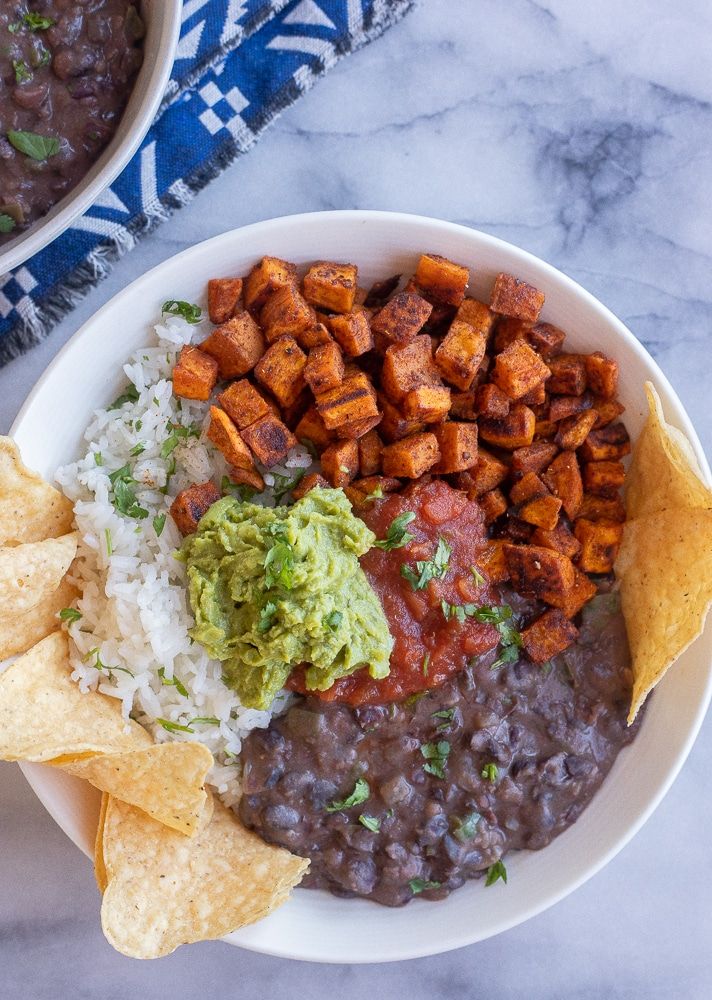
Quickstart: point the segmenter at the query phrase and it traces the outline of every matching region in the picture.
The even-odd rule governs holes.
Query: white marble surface
[[[404,210],[456,220],[518,243],[573,275],[622,317],[660,362],[687,407],[710,454],[709,384],[712,332],[712,78],[709,73],[712,8],[707,0],[597,0],[424,0],[418,9],[380,41],[345,62],[281,120],[250,154],[119,264],[114,272],[41,347],[0,371],[0,430],[5,431],[41,371],[79,324],[120,288],[154,264],[197,240],[258,219],[307,210],[356,207]],[[707,724],[679,780],[644,830],[601,874],[557,907],[510,933],[458,953],[389,967],[322,967],[289,963],[212,944],[196,946],[148,965],[123,959],[103,943],[98,924],[98,899],[89,865],[46,815],[14,765],[0,764],[0,998],[184,999],[208,993],[233,997],[356,997],[475,998],[706,1000],[712,995],[712,840],[708,770],[712,752],[712,732]]]

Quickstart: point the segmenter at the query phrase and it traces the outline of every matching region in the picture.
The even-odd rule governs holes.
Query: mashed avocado
[[[196,533],[185,539],[180,556],[187,564],[190,600],[196,623],[190,634],[214,657],[224,662],[224,679],[247,706],[265,709],[283,686],[293,668],[306,662],[306,686],[312,690],[327,690],[336,680],[366,665],[372,678],[386,677],[393,643],[380,602],[357,561],[373,544],[376,536],[353,514],[348,500],[340,490],[314,489],[292,506],[272,509],[226,497],[214,504],[201,520]]]

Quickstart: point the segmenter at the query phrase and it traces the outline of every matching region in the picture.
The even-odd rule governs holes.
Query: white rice
[[[211,749],[216,763],[208,779],[229,805],[239,797],[239,756],[242,739],[253,729],[267,726],[273,713],[284,709],[288,696],[280,693],[268,712],[246,708],[222,680],[222,665],[189,638],[188,631],[194,623],[187,596],[185,566],[173,557],[182,539],[168,512],[175,495],[190,484],[212,479],[219,488],[228,466],[205,436],[209,404],[179,399],[172,395],[171,373],[181,346],[204,338],[209,330],[171,316],[156,326],[154,343],[136,352],[124,367],[127,380],[138,391],[138,398],[115,409],[96,410],[84,436],[86,453],[79,461],[59,469],[55,478],[75,505],[76,523],[81,536],[74,577],[82,593],[77,605],[82,617],[69,627],[73,676],[83,690],[94,689],[121,700],[124,713],[147,727],[159,742],[171,740],[200,741]],[[128,464],[138,485],[134,487],[138,503],[149,515],[135,519],[118,512],[113,505],[110,474]],[[311,465],[312,458],[301,445],[290,453],[283,466],[263,473],[268,490],[254,501],[275,505],[269,488]],[[161,449],[171,437],[176,425],[190,430],[169,456],[162,457]],[[166,515],[160,535],[155,528],[154,518]],[[192,731],[174,730],[175,725]]]

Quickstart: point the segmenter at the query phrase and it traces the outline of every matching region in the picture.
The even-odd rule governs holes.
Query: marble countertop
[[[534,252],[579,280],[624,320],[664,368],[694,421],[709,456],[712,452],[709,389],[712,326],[712,79],[708,71],[712,31],[712,8],[706,0],[671,5],[665,0],[508,0],[423,0],[413,13],[381,40],[345,61],[273,127],[256,148],[117,265],[112,275],[38,348],[0,371],[0,431],[6,431],[30,388],[65,341],[108,298],[150,267],[196,241],[255,220],[303,211],[354,207],[400,210],[451,219],[492,233]],[[397,997],[555,1000],[705,999],[712,995],[712,846],[712,800],[708,794],[712,731],[707,723],[680,777],[659,809],[631,844],[599,875],[558,906],[500,937],[448,955],[384,967],[314,966],[273,959],[214,944],[193,946],[155,963],[132,962],[114,953],[102,939],[98,921],[98,898],[89,863],[50,820],[14,765],[0,764],[0,998],[184,999],[205,993],[235,997]]]

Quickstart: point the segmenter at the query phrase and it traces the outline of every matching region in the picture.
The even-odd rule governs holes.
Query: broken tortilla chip
[[[110,797],[105,791],[102,796],[94,849],[94,867],[95,879],[100,892],[104,893],[107,883],[107,877],[103,854],[103,834],[107,808]]]
[[[79,533],[73,532],[64,536],[0,548],[0,592],[2,596],[2,616],[7,618],[22,614],[33,608],[55,591],[60,584],[76,554]]]
[[[45,597],[35,606],[21,614],[0,614],[0,661],[16,654],[23,653],[56,630],[59,625],[58,614],[62,609],[71,605],[79,595],[77,589],[65,578],[57,589]]]
[[[144,959],[165,956],[182,944],[218,938],[267,915],[284,902],[306,871],[309,861],[267,844],[243,827],[235,815],[221,803],[215,800],[212,819],[190,839],[148,817],[144,812],[110,797],[103,827],[103,856],[107,882],[101,909],[102,928],[107,939],[117,951],[131,957]]]
[[[203,744],[192,742],[169,742],[123,753],[91,757],[87,759],[58,764],[63,770],[89,782],[106,793],[140,809],[156,820],[185,835],[192,836],[198,828],[207,798],[204,782],[207,774],[213,763],[212,753]]]
[[[152,745],[151,737],[140,725],[122,717],[120,701],[94,691],[83,693],[71,677],[67,636],[61,632],[54,632],[12,663],[0,676],[0,759],[46,762],[55,758],[94,753],[116,753]]]
[[[0,544],[33,542],[62,536],[71,531],[73,520],[73,504],[62,493],[45,482],[41,477],[24,466],[15,442],[10,437],[0,437]]]

